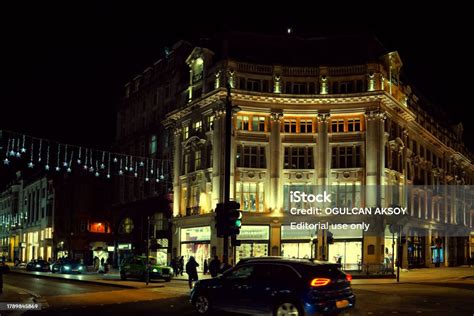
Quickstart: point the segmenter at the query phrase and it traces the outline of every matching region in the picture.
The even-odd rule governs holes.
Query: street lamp
[[[146,259],[146,285],[150,284],[149,283],[150,271],[149,257],[150,241],[150,216],[147,216],[147,240]]]

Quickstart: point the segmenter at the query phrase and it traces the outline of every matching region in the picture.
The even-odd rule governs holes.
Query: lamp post
[[[147,216],[147,240],[146,259],[146,285],[150,284],[149,283],[150,270],[149,257],[150,239],[150,216]]]

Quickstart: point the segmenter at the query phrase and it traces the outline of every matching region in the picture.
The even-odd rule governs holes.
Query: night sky
[[[275,4],[259,9],[242,2],[220,2],[221,7],[186,4],[164,7],[154,6],[146,7],[118,6],[115,2],[101,2],[100,6],[83,7],[39,6],[18,7],[2,10],[1,29],[1,59],[0,129],[7,129],[70,143],[98,148],[107,148],[113,139],[115,131],[115,111],[125,83],[161,57],[165,46],[171,46],[177,39],[193,39],[226,28],[235,30],[271,33],[285,33],[288,26],[297,34],[321,35],[353,31],[373,31],[389,49],[398,50],[404,63],[404,70],[413,83],[433,102],[449,110],[454,122],[463,121],[470,140],[474,132],[465,114],[471,105],[467,99],[470,83],[465,78],[473,69],[469,44],[472,18],[468,17],[469,10],[460,8],[430,8],[431,14],[423,8],[417,10],[411,7],[363,9],[352,7],[325,8],[300,4],[290,8]],[[281,6],[281,10],[270,8]]]

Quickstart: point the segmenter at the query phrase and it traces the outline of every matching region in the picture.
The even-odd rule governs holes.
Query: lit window
[[[237,119],[237,129],[242,130],[249,130],[249,116],[238,116]]]
[[[156,154],[157,150],[157,137],[156,135],[152,135],[151,139],[150,140],[150,154],[152,155]]]
[[[253,116],[252,119],[252,131],[265,131],[265,117],[257,116]]]
[[[199,150],[195,151],[195,152],[194,169],[196,170],[200,170],[201,168],[201,152],[202,151]]]
[[[310,147],[301,147],[303,146],[298,147],[285,147],[284,169],[310,169],[314,168],[313,149]]]
[[[236,182],[236,189],[235,200],[241,204],[241,210],[245,211],[256,212],[264,212],[264,186],[262,182]]]
[[[362,131],[361,130],[361,120],[359,118],[355,118],[353,119],[348,119],[348,132]]]
[[[193,127],[194,131],[199,132],[202,130],[202,121],[196,121],[198,122],[194,122]]]
[[[333,119],[335,120],[331,120],[331,131],[334,132],[344,132],[344,120],[342,119]]]
[[[184,126],[183,129],[183,137],[185,140],[189,138],[189,126]]]
[[[256,168],[266,168],[265,148],[260,146],[251,146],[237,145],[237,167]]]
[[[297,129],[297,123],[296,119],[286,119],[284,122],[284,132],[287,133],[296,133]]]
[[[332,160],[331,164],[332,168],[356,168],[361,166],[360,151],[360,146],[334,146],[332,149]]]
[[[313,121],[311,120],[300,120],[300,132],[303,133],[312,133],[313,131]]]

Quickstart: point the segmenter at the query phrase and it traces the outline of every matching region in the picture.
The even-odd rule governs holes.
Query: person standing
[[[181,276],[183,275],[184,267],[184,256],[182,256],[179,258],[178,265],[178,269]]]
[[[3,291],[3,274],[7,273],[9,271],[9,267],[6,265],[4,261],[3,260],[0,264],[0,293],[4,292]]]
[[[209,271],[211,275],[211,277],[216,277],[218,274],[220,267],[220,262],[218,256],[214,256],[214,257],[210,262],[209,267]]]
[[[208,273],[209,269],[208,263],[207,259],[205,259],[203,265],[203,274],[206,275]]]
[[[186,273],[188,274],[188,278],[189,288],[192,289],[193,285],[193,281],[198,281],[198,277],[197,268],[199,265],[193,256],[190,256],[190,257],[186,265]]]

